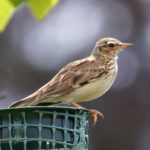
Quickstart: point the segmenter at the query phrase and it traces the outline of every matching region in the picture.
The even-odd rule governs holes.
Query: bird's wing
[[[105,70],[105,66],[104,65],[99,63],[100,64],[95,65],[96,61],[92,60],[85,59],[77,61],[71,63],[67,65],[59,71],[57,75],[49,82],[37,91],[30,96],[28,97],[35,97],[35,99],[33,103],[31,104],[35,105],[42,102],[42,100],[44,100],[50,98],[50,97],[59,95],[60,96],[64,94],[68,93],[81,86],[84,86],[86,83],[94,81],[95,79],[103,74]],[[95,66],[94,68],[92,67]]]

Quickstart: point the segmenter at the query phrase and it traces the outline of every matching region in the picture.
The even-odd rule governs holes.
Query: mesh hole
[[[19,143],[13,142],[12,145],[13,150],[23,150],[24,148],[24,143],[22,142],[17,142]],[[6,148],[5,150],[7,150]]]
[[[42,131],[41,135],[43,139],[52,139],[52,129],[46,128],[42,128],[42,129],[41,133]]]
[[[53,147],[54,148],[56,149],[52,149],[52,145],[52,144],[56,142],[52,142],[46,141],[48,142],[42,142],[42,150],[59,150],[55,148],[57,147]]]
[[[80,129],[81,125],[80,122],[80,118],[77,118],[77,124],[76,129]]]
[[[0,128],[0,138],[3,139],[8,139],[9,137],[9,132],[8,128],[4,127],[5,128]]]
[[[68,117],[67,124],[67,128],[72,129],[74,129],[74,118],[72,117]]]
[[[56,149],[54,150],[72,150],[70,149],[67,147],[66,148],[64,144],[56,144]]]
[[[11,132],[11,136],[14,137],[12,138],[17,137],[17,138],[22,137],[23,139],[24,135],[24,128],[25,127],[21,126],[17,128],[16,127],[12,127]]]
[[[39,136],[39,131],[37,127],[27,127],[27,137],[30,138],[38,138]]]
[[[14,112],[16,113],[12,113],[11,116],[11,123],[13,124],[17,122],[19,122],[21,124],[25,123],[23,121],[23,119],[22,114],[19,112]]]
[[[0,115],[0,125],[8,125],[9,122],[8,115],[7,113],[3,113],[1,114]]]
[[[10,150],[9,143],[1,143],[1,148],[0,146],[1,150]]]
[[[67,142],[69,143],[73,143],[74,139],[74,135],[73,132],[68,131],[67,134]]]
[[[53,116],[50,114],[43,114],[42,120],[42,124],[47,125],[52,125],[52,120]]]
[[[59,127],[64,127],[65,120],[65,116],[60,116],[60,115],[56,117],[56,126]]]
[[[26,113],[26,122],[30,124],[38,124],[39,120],[39,113],[33,112],[30,112]]]
[[[77,132],[76,137],[77,143],[81,142],[80,141],[80,134],[78,133]]]
[[[64,141],[64,132],[65,131],[61,130],[56,129],[55,136],[56,141]]]
[[[38,144],[38,140],[37,142],[35,141],[30,141],[28,142],[27,143],[27,150],[38,150],[39,149]]]
[[[42,142],[42,150],[49,150],[51,147],[51,142]]]

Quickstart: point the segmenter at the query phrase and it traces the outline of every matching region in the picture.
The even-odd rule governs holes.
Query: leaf
[[[31,9],[37,20],[39,20],[39,21],[43,19],[52,8],[54,8],[59,1],[60,0],[27,0],[28,5],[30,9]]]
[[[8,0],[16,7],[25,2],[27,0]]]
[[[0,0],[0,31],[4,31],[5,28],[13,14],[15,9],[14,5],[8,0]]]
[[[49,11],[57,4],[59,0],[0,0],[0,32],[5,30],[6,26],[13,15],[14,12],[16,7],[20,6],[18,5],[25,3],[23,2],[27,2],[29,7],[30,8],[37,19],[38,20],[42,20]]]

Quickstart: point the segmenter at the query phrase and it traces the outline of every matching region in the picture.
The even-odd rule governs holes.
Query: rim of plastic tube
[[[87,109],[73,107],[61,106],[25,106],[27,107],[23,107],[15,108],[16,107],[8,108],[0,108],[0,111],[4,111],[8,110],[13,111],[14,110],[18,111],[23,110],[34,110],[38,108],[39,110],[42,109],[46,109],[57,110],[55,111],[60,110],[76,110],[80,111],[81,110],[86,112],[89,113],[89,110]]]

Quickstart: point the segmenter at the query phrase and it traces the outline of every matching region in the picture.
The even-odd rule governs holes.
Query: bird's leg
[[[70,105],[80,109],[86,109],[84,107],[74,102],[69,102]]]
[[[93,117],[93,124],[95,125],[97,121],[97,115],[101,117],[103,119],[104,119],[104,115],[100,112],[97,110],[90,110],[91,113]],[[74,102],[69,102],[70,105],[80,109],[86,109],[84,107]]]

